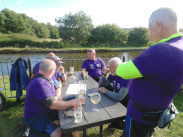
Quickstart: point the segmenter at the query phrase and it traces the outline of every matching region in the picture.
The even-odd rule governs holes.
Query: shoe
[[[113,123],[111,123],[108,127],[108,129],[116,129]]]
[[[111,123],[108,127],[108,129],[117,129],[124,130],[124,124],[126,123],[119,121],[121,122]]]

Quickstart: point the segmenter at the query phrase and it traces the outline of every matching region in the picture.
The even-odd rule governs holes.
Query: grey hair
[[[155,26],[157,22],[160,22],[164,25],[173,27],[177,28],[178,27],[177,20],[177,16],[176,14],[172,9],[168,8],[160,8],[156,10],[151,14],[151,15],[149,19],[149,25]]]
[[[49,59],[45,59],[40,63],[39,70],[46,72],[49,72],[51,69],[56,68],[56,65],[54,61]]]
[[[109,63],[113,61],[114,61],[116,66],[117,66],[122,63],[121,59],[117,57],[115,57],[111,59],[110,58]]]

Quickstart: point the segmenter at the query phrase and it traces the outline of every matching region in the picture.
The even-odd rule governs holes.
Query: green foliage
[[[9,9],[4,9],[2,12],[6,18],[4,19],[5,25],[4,24],[5,30],[4,28],[5,32],[9,32],[7,31],[17,33],[22,33],[24,31],[25,27],[25,23],[22,16],[13,11],[7,10]]]
[[[34,20],[30,17],[29,17],[24,14],[19,14],[6,8],[1,11],[3,12],[0,12],[0,32],[3,33],[9,33],[7,34],[16,33],[23,33],[31,35],[35,35],[39,38],[48,38],[50,35],[50,31],[47,26],[47,25],[43,23],[39,23],[35,20]],[[55,30],[54,30],[54,33],[57,31]],[[57,29],[56,26],[55,29]],[[57,36],[58,39],[58,34]],[[57,32],[58,33],[58,29]]]
[[[124,29],[120,28],[116,25],[114,24],[112,25],[108,24],[104,24],[106,25],[102,25],[97,27],[92,30],[92,35],[90,39],[90,41],[96,43],[94,42],[107,43],[113,43],[112,45],[116,43],[120,43],[120,45],[123,45],[127,40],[127,33]]]
[[[147,28],[146,28],[138,27],[140,28],[135,28],[129,31],[128,42],[129,43],[133,45],[140,46],[146,46],[149,41],[150,41],[149,36],[149,32]]]
[[[87,41],[90,36],[91,36],[91,32],[93,28],[93,26],[91,18],[84,13],[83,11],[79,11],[78,13],[73,14],[71,13],[67,14],[63,17],[57,18],[56,20],[57,26],[59,26],[60,37],[64,39],[65,40],[70,41],[74,41],[76,43],[83,44],[87,44]]]
[[[58,28],[57,28],[49,23],[47,23],[47,26],[50,32],[50,38],[54,39],[58,39],[59,37],[59,33]]]
[[[51,47],[52,48],[79,47],[98,47],[99,45],[103,47],[114,47],[114,48],[118,47],[145,46],[150,45],[151,42],[148,36],[149,31],[145,28],[136,28],[129,31],[129,33],[125,30],[121,28],[114,24],[105,24],[94,28],[90,17],[86,15],[83,11],[79,11],[74,14],[70,13],[64,15],[66,16],[56,18],[57,27],[50,24],[51,23],[43,24],[45,23],[40,23],[32,18],[27,16],[26,14],[19,14],[6,8],[0,11],[0,46],[1,47],[17,47],[21,48],[26,46],[30,47],[47,48]],[[39,38],[47,38],[58,39],[60,38],[64,41],[50,42],[41,42],[36,40]],[[33,35],[34,39],[26,38]],[[4,33],[5,35],[1,37]]]

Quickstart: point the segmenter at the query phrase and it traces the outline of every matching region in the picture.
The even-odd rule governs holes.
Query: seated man
[[[109,60],[109,64],[99,82],[99,87],[98,91],[105,94],[111,98],[122,103],[126,108],[129,100],[128,92],[128,88],[130,81],[131,80],[126,80],[116,75],[116,70],[118,65],[122,63],[121,59],[117,57],[115,57]],[[108,127],[110,128],[117,127],[115,128],[120,128],[119,124],[120,125],[122,125],[125,123],[122,121],[119,122],[121,123],[110,123],[112,124]],[[108,88],[110,84],[111,85],[112,82],[113,88],[114,90],[112,91],[106,88],[107,86]],[[110,75],[106,78],[106,76],[110,71]],[[122,126],[121,127],[122,129]]]
[[[98,58],[96,57],[96,53],[94,49],[91,49],[87,51],[87,53],[88,59],[84,61],[82,66],[81,73],[82,77],[83,75],[83,79],[85,79],[86,73],[87,70],[88,72],[88,73],[92,78],[98,82],[99,82],[100,78],[101,75],[102,77],[103,72],[101,72],[105,70],[105,65],[104,61],[100,58]]]
[[[58,112],[55,110],[59,110],[74,106],[74,100],[70,101],[64,102],[66,101],[60,101],[58,96],[56,96],[56,93],[54,85],[50,81],[53,75],[55,74],[56,66],[55,62],[49,59],[45,59],[40,63],[39,72],[36,77],[33,78],[30,83],[28,87],[25,100],[24,121],[27,126],[29,126],[34,129],[40,132],[44,132],[48,134],[52,137],[59,137],[61,136],[61,132],[59,127],[58,127],[54,121],[59,119],[58,118]],[[85,104],[85,99],[81,98],[83,99],[76,99],[75,102],[79,102],[80,101],[82,105]]]
[[[37,62],[33,68],[33,71],[31,75],[31,79],[34,77],[39,70],[39,67],[41,62],[38,62],[38,64]],[[56,55],[52,52],[51,52],[47,54],[46,59],[50,59],[53,55],[54,56]]]
[[[56,79],[57,79],[60,84],[61,84],[61,81],[66,81],[67,80],[67,76],[64,71],[64,68],[61,64],[65,62],[61,62],[63,61],[57,56],[53,56],[49,58],[54,61],[56,64],[56,70],[54,75]]]

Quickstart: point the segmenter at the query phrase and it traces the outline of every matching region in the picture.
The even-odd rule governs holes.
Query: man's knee
[[[59,127],[57,128],[56,128],[50,136],[51,137],[61,137],[61,132]]]

